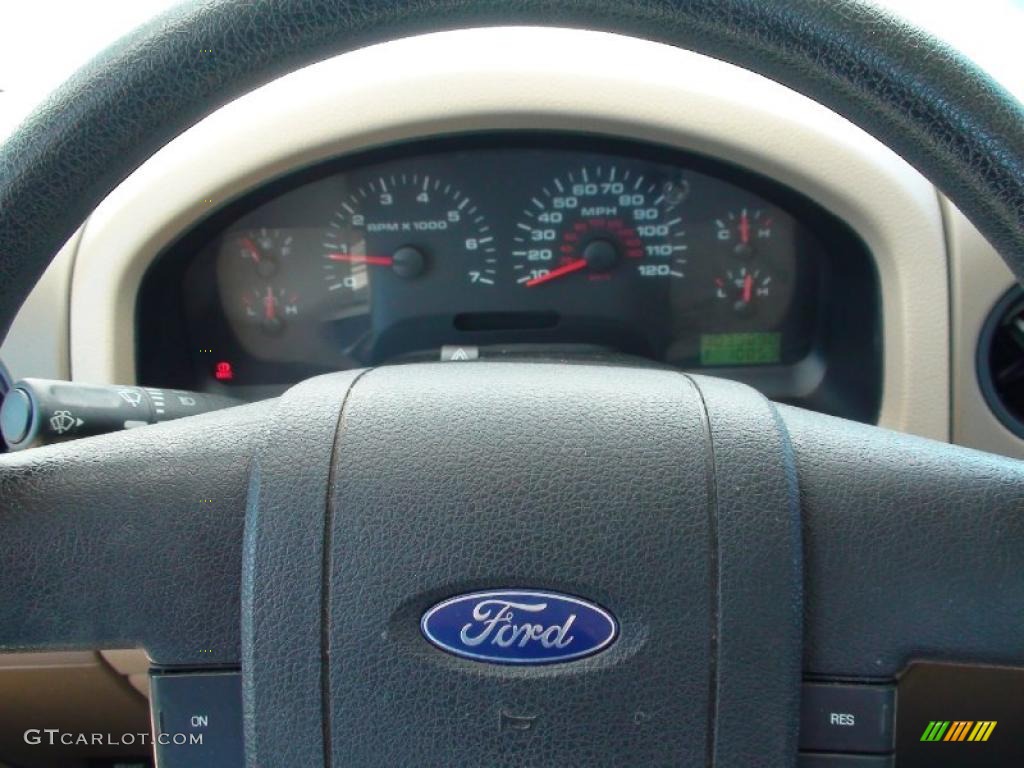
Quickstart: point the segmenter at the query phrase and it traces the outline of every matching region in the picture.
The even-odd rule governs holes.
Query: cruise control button
[[[151,690],[154,728],[157,733],[156,755],[158,768],[241,768],[244,764],[241,677],[239,673],[197,673],[193,674],[153,674]]]
[[[803,685],[802,696],[800,738],[800,749],[827,752],[885,753],[894,751],[894,724],[895,688],[889,686],[824,684],[812,683]]]
[[[886,756],[870,755],[817,754],[816,754],[800,754],[798,762],[798,768],[894,768],[894,758],[891,754]]]

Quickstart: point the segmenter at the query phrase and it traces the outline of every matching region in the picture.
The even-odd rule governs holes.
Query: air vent
[[[1006,427],[1020,437],[1024,438],[1024,291],[1015,286],[993,309],[983,329],[978,348],[978,372],[981,389],[992,411]]]

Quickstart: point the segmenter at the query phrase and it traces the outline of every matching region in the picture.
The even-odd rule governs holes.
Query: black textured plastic
[[[577,366],[485,364],[387,367],[362,376],[346,397],[336,451],[327,527],[332,533],[327,565],[324,702],[330,709],[323,735],[333,765],[708,765],[788,765],[795,754],[801,632],[799,529],[792,460],[771,407],[751,389],[705,380],[717,402],[732,402],[733,414],[709,419],[722,453],[712,456],[708,421],[695,385],[675,372]],[[614,613],[622,628],[612,648],[590,659],[542,668],[507,667],[458,659],[428,645],[419,632],[420,615],[441,598],[479,589],[507,587],[550,589],[591,599]],[[278,703],[262,712],[290,720],[273,685],[298,687],[309,704],[312,654],[298,648],[264,657],[250,696]],[[307,602],[320,588],[303,568],[277,574],[277,591],[266,600]],[[296,734],[258,717],[252,723],[261,754],[294,755]],[[291,509],[291,526],[305,530],[316,499],[304,495]],[[301,645],[310,639],[292,623],[267,624],[266,630]],[[296,417],[289,428],[306,433],[305,418]],[[511,719],[531,722],[528,730],[507,727]],[[302,764],[318,764],[311,744]],[[747,738],[752,725],[770,732]],[[308,740],[321,735],[300,727]],[[285,559],[270,546],[267,557]]]
[[[327,534],[325,518],[335,436],[348,388],[360,375],[359,371],[309,379],[287,391],[270,417],[255,453],[244,550],[242,624],[243,650],[243,699],[247,761],[250,766],[315,766],[323,761],[322,637],[324,546]]]
[[[703,765],[707,751],[709,684],[712,654],[707,437],[697,391],[685,377],[672,372],[618,370],[613,378],[602,368],[496,364],[439,365],[377,369],[364,377],[349,396],[339,440],[331,505],[331,558],[328,575],[330,740],[333,766],[520,765],[621,765],[624,754],[637,765]],[[580,661],[541,668],[518,668],[461,660],[428,644],[419,633],[420,615],[443,598],[480,589],[515,588],[551,589],[599,603],[619,619],[621,635],[608,651]],[[503,727],[510,717],[532,719],[526,732]]]
[[[481,363],[410,366],[325,377],[297,386],[284,399],[0,457],[0,500],[2,504],[0,650],[144,646],[159,665],[244,664],[250,765],[319,765],[330,748],[334,765],[547,764],[567,761],[568,744],[597,764],[706,765],[785,765],[792,762],[800,635],[800,564],[796,485],[805,547],[804,669],[813,676],[889,680],[915,658],[1024,665],[1024,520],[1024,463],[768,403],[741,385],[698,378],[699,391],[677,372],[603,367]],[[456,659],[424,643],[417,630],[420,612],[451,592],[494,586],[537,586],[581,594],[611,609],[622,622],[623,636],[609,652],[558,668],[508,670]],[[238,654],[243,501],[255,450],[247,526],[244,654]],[[531,734],[501,731],[502,713],[540,718]]]
[[[166,665],[237,664],[240,657],[239,619],[240,559],[250,453],[273,404],[261,403],[145,427],[0,456],[0,651],[67,648],[146,648],[155,663]]]
[[[1000,251],[1019,276],[1024,276],[1024,114],[1019,103],[968,61],[927,34],[903,24],[872,4],[843,0],[673,0],[421,0],[399,3],[388,0],[216,0],[177,7],[118,42],[70,79],[0,147],[0,333],[5,333],[15,312],[60,245],[114,186],[171,138],[225,102],[277,76],[333,54],[398,37],[444,29],[505,24],[536,24],[608,30],[669,43],[715,56],[769,76],[833,108],[899,152],[947,193]]]
[[[715,729],[712,765],[721,766],[773,765],[782,756],[795,755],[802,654],[802,548],[795,460],[787,435],[772,404],[752,388],[737,383],[694,376],[705,404],[713,445],[716,520],[714,562],[717,572]]]
[[[797,456],[804,531],[805,565],[805,671],[823,677],[892,678],[912,659],[955,660],[1024,664],[1024,462],[1013,460],[796,409],[779,406]]]

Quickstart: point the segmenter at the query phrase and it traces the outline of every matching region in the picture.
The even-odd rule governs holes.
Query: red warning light
[[[222,381],[229,381],[234,378],[234,374],[231,363],[226,361],[221,361],[216,364],[214,374],[216,379]]]

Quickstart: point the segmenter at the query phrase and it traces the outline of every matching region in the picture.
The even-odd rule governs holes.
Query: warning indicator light
[[[234,379],[234,373],[231,363],[226,361],[221,361],[216,364],[214,374],[216,379],[222,381],[229,381]]]

